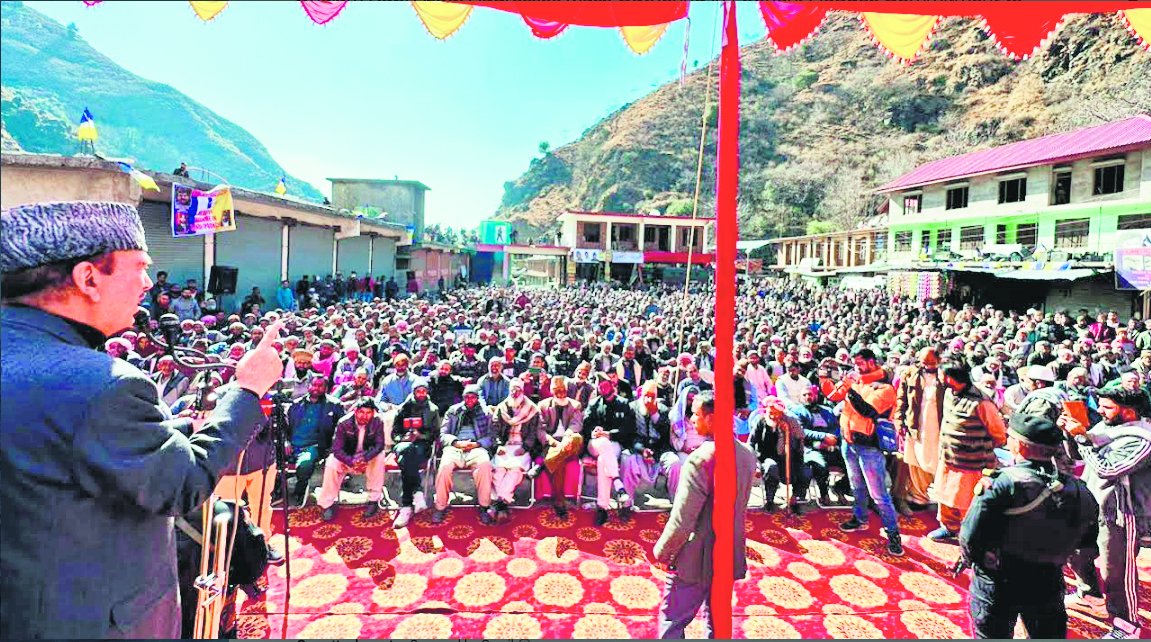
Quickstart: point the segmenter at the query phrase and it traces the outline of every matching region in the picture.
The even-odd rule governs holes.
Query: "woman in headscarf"
[[[523,381],[519,378],[510,379],[508,397],[493,409],[495,456],[492,461],[493,475],[493,504],[490,510],[493,518],[498,520],[510,518],[510,505],[514,500],[515,489],[523,479],[525,472],[529,470],[535,457],[539,455],[538,423],[539,409],[525,394]]]

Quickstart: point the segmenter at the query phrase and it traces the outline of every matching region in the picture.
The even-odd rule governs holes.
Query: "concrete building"
[[[406,226],[383,221],[363,220],[343,214],[335,207],[300,201],[293,198],[232,187],[237,230],[208,235],[174,238],[171,226],[172,182],[208,190],[216,186],[162,173],[145,171],[161,187],[159,192],[142,189],[131,176],[119,170],[117,163],[94,158],[16,153],[0,155],[4,181],[0,182],[0,200],[4,208],[31,202],[81,200],[106,200],[130,204],[138,208],[144,225],[155,271],[167,271],[172,284],[195,278],[204,289],[214,265],[237,267],[238,279],[236,294],[218,296],[224,310],[232,312],[255,285],[270,305],[281,280],[288,279],[294,284],[303,274],[322,278],[340,271],[346,277],[353,271],[385,278],[395,273],[397,246],[411,243]]]
[[[1127,288],[1125,278],[1116,278],[1117,255],[1133,243],[1142,254],[1151,240],[1151,116],[1142,115],[1097,126],[987,149],[925,164],[877,189],[888,198],[879,215],[857,230],[770,240],[776,251],[771,269],[823,285],[867,287],[882,283],[888,275],[929,272],[944,275],[954,290],[1011,309],[1039,308],[1151,313],[1151,295]]]
[[[1135,291],[1115,289],[1116,254],[1129,236],[1138,239],[1151,232],[1151,116],[1141,115],[1096,126],[1020,142],[927,163],[876,190],[889,198],[887,261],[890,269],[939,269],[976,288],[996,303],[1026,302],[1053,307],[1112,309],[1126,313],[1128,307],[1146,307],[1146,299],[1137,303]]]
[[[607,278],[627,283],[639,264],[646,271],[663,278],[681,280],[689,261],[692,265],[707,266],[715,262],[714,245],[715,218],[711,217],[689,217],[657,216],[608,212],[566,211],[557,218],[561,222],[560,245],[569,249],[568,282],[603,280]]]
[[[402,291],[406,291],[408,280],[416,280],[419,292],[437,288],[441,277],[449,287],[466,269],[467,257],[462,248],[431,242],[425,238],[425,193],[431,189],[420,181],[393,179],[328,178],[332,185],[332,206],[339,210],[357,211],[371,206],[382,214],[378,220],[406,227],[410,234],[411,242],[396,248],[396,279]]]

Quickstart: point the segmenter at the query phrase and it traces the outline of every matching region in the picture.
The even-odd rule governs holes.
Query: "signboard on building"
[[[480,223],[480,237],[481,243],[491,245],[506,245],[511,243],[511,223],[503,221],[485,220]]]
[[[640,264],[644,263],[644,253],[639,251],[613,251],[611,254],[610,261],[614,263],[636,264]]]
[[[1135,230],[1118,233],[1118,247],[1115,253],[1115,263],[1116,289],[1133,290],[1146,290],[1151,289],[1151,230]]]
[[[597,249],[590,249],[576,248],[571,251],[570,256],[573,263],[597,263],[604,260],[604,251]]]
[[[218,186],[211,190],[203,190],[173,183],[172,214],[171,220],[173,237],[185,237],[209,234],[224,231],[234,231],[236,227],[232,195],[229,186]]]

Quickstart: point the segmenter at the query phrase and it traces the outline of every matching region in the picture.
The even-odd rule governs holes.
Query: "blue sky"
[[[473,227],[497,209],[504,182],[523,174],[542,140],[556,147],[572,141],[605,116],[679,76],[688,21],[674,23],[648,55],[636,56],[624,44],[618,30],[572,27],[553,40],[538,40],[517,15],[479,7],[456,34],[442,42],[429,35],[408,2],[351,2],[338,17],[323,27],[312,24],[298,2],[233,2],[209,24],[201,23],[186,2],[133,2],[110,0],[89,9],[80,2],[30,2],[26,4],[64,24],[75,22],[81,35],[96,49],[136,75],[169,84],[251,132],[289,172],[330,195],[328,177],[393,178],[420,180],[432,188],[427,197],[428,223]],[[691,2],[689,69],[710,59],[719,2]],[[764,28],[754,3],[740,3],[741,43],[746,44],[763,37]]]

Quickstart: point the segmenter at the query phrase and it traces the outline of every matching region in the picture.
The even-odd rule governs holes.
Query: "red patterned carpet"
[[[663,513],[636,514],[630,522],[613,521],[599,529],[593,525],[593,512],[575,510],[562,522],[547,508],[514,511],[511,523],[493,527],[480,526],[474,508],[453,508],[446,524],[432,527],[428,510],[398,534],[390,528],[391,514],[383,511],[371,520],[362,520],[362,507],[339,508],[335,522],[323,523],[317,506],[292,512],[292,585],[288,635],[292,638],[553,638],[654,638],[663,572],[651,563],[651,549],[668,517]],[[736,584],[734,632],[735,638],[968,638],[966,578],[954,578],[949,571],[957,553],[956,546],[938,544],[923,537],[936,523],[917,517],[903,520],[906,558],[888,557],[876,518],[866,531],[844,534],[834,527],[845,511],[814,511],[804,516],[749,514],[749,578]],[[269,570],[269,590],[257,599],[241,599],[240,638],[279,638],[283,616],[284,566]],[[1072,616],[1072,636],[1097,638],[1105,630],[1097,623]],[[1151,559],[1140,559],[1142,603],[1151,603],[1148,575]],[[697,619],[688,630],[689,637],[703,638],[702,622]],[[272,539],[282,547],[282,534]]]

